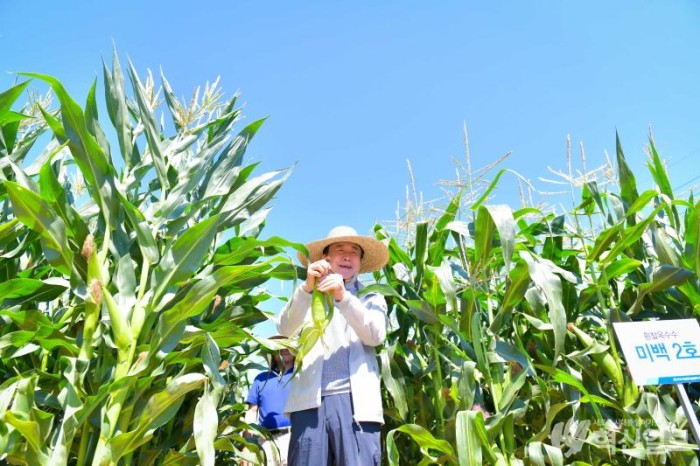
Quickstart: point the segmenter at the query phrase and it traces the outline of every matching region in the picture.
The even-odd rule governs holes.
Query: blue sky
[[[584,143],[589,168],[602,164],[605,150],[614,158],[616,129],[642,189],[651,187],[651,179],[643,168],[648,129],[651,124],[660,154],[668,160],[673,187],[686,189],[699,183],[700,130],[700,7],[696,2],[608,1],[569,2],[541,1],[342,2],[170,1],[154,0],[33,2],[0,0],[0,84],[4,90],[16,77],[8,72],[29,71],[57,76],[80,103],[96,76],[101,90],[101,58],[110,63],[114,43],[123,62],[129,57],[140,72],[163,70],[177,95],[189,97],[196,86],[219,77],[228,97],[239,90],[248,121],[269,116],[249,150],[249,161],[260,160],[263,172],[299,164],[275,201],[263,236],[279,235],[302,242],[322,237],[333,225],[350,224],[366,235],[376,221],[392,220],[409,182],[406,160],[412,164],[417,189],[429,199],[439,196],[438,181],[455,179],[455,158],[464,161],[463,125],[468,126],[472,168],[483,167],[507,152],[512,153],[502,167],[514,170],[543,189],[554,189],[538,181],[539,176],[554,178],[547,169],[566,170],[566,139],[569,134],[579,161],[578,143]],[[492,202],[517,205],[516,176],[508,174],[502,180]]]

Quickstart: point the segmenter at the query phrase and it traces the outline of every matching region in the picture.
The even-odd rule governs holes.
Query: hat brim
[[[317,261],[323,258],[323,250],[328,246],[334,243],[344,242],[348,242],[356,244],[361,247],[363,252],[359,273],[367,273],[379,270],[388,262],[389,257],[387,248],[385,244],[375,238],[357,235],[349,235],[326,238],[308,243],[306,247],[309,253],[309,258],[300,253],[298,255],[302,264],[306,266],[311,262]]]

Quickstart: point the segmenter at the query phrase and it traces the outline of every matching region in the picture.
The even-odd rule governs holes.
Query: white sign
[[[695,318],[678,320],[650,321],[626,323],[613,323],[616,333],[633,379],[639,385],[655,385],[700,382],[700,326]]]

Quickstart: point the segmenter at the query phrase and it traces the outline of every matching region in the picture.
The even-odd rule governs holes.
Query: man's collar
[[[347,290],[353,293],[353,294],[358,292],[361,287],[361,285],[358,279],[358,274],[355,274],[351,279],[346,282],[345,281],[345,286],[346,290]]]

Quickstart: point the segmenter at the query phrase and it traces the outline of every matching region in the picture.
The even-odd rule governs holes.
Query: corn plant
[[[595,182],[586,182],[578,194],[580,199],[567,215],[555,215],[530,206],[515,210],[505,205],[488,205],[485,199],[502,172],[480,198],[466,205],[458,192],[436,220],[416,222],[408,244],[403,246],[380,225],[375,228],[377,236],[389,244],[390,261],[383,273],[383,284],[368,287],[386,295],[394,329],[380,355],[387,418],[386,455],[388,464],[619,464],[697,464],[684,413],[670,386],[638,388],[629,376],[613,335],[613,321],[699,317],[698,244],[700,204],[676,198],[652,139],[649,146],[649,167],[657,187],[640,193],[617,140],[618,192],[602,190]]]
[[[33,73],[20,74],[25,80],[0,94],[0,275],[0,322],[0,463],[29,465],[212,464],[217,460],[236,458],[244,445],[241,396],[245,388],[247,356],[257,344],[247,329],[265,318],[258,306],[271,297],[257,287],[272,277],[290,279],[296,272],[289,262],[274,256],[290,244],[279,238],[257,239],[269,209],[267,205],[290,173],[289,169],[254,175],[257,164],[244,164],[245,149],[264,121],[253,121],[235,134],[233,127],[242,119],[236,96],[224,101],[215,81],[187,103],[178,99],[162,74],[162,94],[149,74],[144,81],[130,63],[126,78],[115,52],[111,68],[104,63],[104,102],[111,128],[98,115],[97,82],[91,88],[82,108],[55,77]],[[48,85],[50,98],[30,98],[30,104],[17,112],[12,108],[33,82]]]

